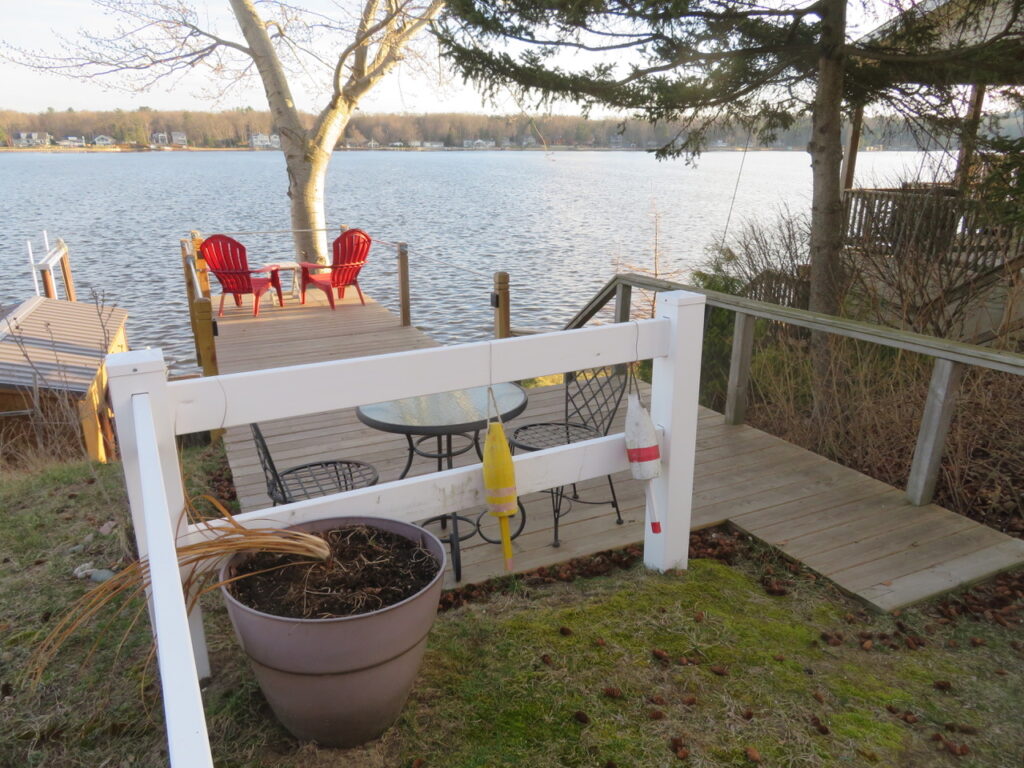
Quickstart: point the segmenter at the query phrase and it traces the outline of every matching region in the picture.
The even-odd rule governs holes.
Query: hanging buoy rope
[[[512,572],[512,549],[509,518],[518,512],[518,498],[516,487],[513,461],[503,426],[499,418],[489,423],[483,450],[483,479],[488,513],[497,517],[500,529],[500,536],[506,571]],[[493,404],[494,399],[493,392],[489,389],[489,398]],[[494,409],[497,413],[497,407],[495,402]]]
[[[630,377],[634,389],[628,393],[625,426],[625,441],[631,474],[634,479],[646,481],[645,489],[647,493],[653,493],[649,481],[659,476],[661,471],[661,457],[657,434],[649,413],[640,400],[639,389],[631,372]],[[650,524],[652,533],[661,534],[661,523],[657,516],[657,508],[653,502],[647,506],[651,514]]]

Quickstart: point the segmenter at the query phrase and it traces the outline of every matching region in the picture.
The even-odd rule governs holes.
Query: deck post
[[[651,395],[651,414],[654,424],[663,431],[661,453],[663,465],[661,475],[650,482],[647,493],[647,520],[645,525],[644,562],[647,567],[660,571],[676,568],[686,568],[691,519],[698,411],[698,400],[705,299],[703,295],[685,291],[659,292],[656,301],[655,317],[668,319],[672,327],[668,356],[654,358]],[[655,518],[661,522],[662,533],[654,534],[649,523]]]
[[[60,265],[67,301],[72,302],[77,301],[73,278],[70,263],[69,251],[66,245],[60,240],[60,245],[63,250],[62,256],[60,260]]]
[[[138,550],[140,558],[147,556],[147,525],[144,513],[142,478],[133,405],[135,395],[147,394],[151,400],[159,459],[171,518],[169,525],[177,538],[186,532],[185,499],[173,421],[174,416],[167,388],[167,368],[160,349],[146,349],[111,354],[106,362],[111,404],[114,412],[118,440]],[[200,609],[197,605],[189,615],[190,631],[199,678],[210,677],[210,667]]]
[[[616,285],[615,302],[615,323],[629,322],[631,318],[631,306],[632,286],[627,283],[621,282]]]
[[[41,272],[43,283],[44,296],[51,299],[57,299],[56,290],[52,270],[48,267],[41,270]]]
[[[493,291],[491,295],[491,303],[494,309],[494,335],[497,340],[511,337],[510,322],[510,308],[509,273],[504,271],[496,271],[493,276]]]
[[[410,286],[409,281],[408,247],[406,243],[398,242],[397,247],[399,292],[400,302],[400,311],[401,325],[405,327],[411,326]]]
[[[194,304],[195,318],[195,336],[198,361],[203,370],[203,376],[215,376],[219,374],[214,335],[214,318],[211,298],[200,297]]]
[[[737,311],[735,316],[725,409],[725,423],[732,425],[744,424],[745,419],[749,386],[749,378],[754,336],[755,320],[753,316]]]
[[[207,299],[210,295],[209,277],[205,260],[202,256],[200,249],[204,239],[199,231],[193,230],[190,234],[192,249],[192,254],[194,258],[197,276],[202,294]]]
[[[938,478],[945,441],[955,408],[963,365],[938,357],[935,362],[919,431],[911,469],[908,480],[906,495],[913,505],[924,505],[930,503],[933,497]]]

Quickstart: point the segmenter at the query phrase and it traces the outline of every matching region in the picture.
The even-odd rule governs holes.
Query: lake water
[[[636,152],[347,152],[333,157],[327,187],[327,223],[364,228],[377,239],[409,243],[413,322],[444,343],[486,338],[491,334],[490,275],[498,269],[511,273],[513,326],[555,327],[569,319],[623,263],[651,268],[656,239],[664,270],[685,269],[699,262],[730,220],[733,229],[749,218],[771,216],[782,204],[801,210],[809,208],[811,179],[808,155],[803,152],[711,152],[693,166]],[[0,153],[0,261],[5,279],[0,284],[0,306],[11,308],[34,292],[24,244],[31,239],[41,255],[43,230],[68,242],[79,299],[95,296],[129,311],[129,340],[133,347],[161,346],[177,372],[194,368],[178,241],[194,228],[205,234],[289,228],[284,158],[277,152],[167,152],[111,154]],[[921,153],[863,152],[858,161],[858,184],[868,186],[922,170]],[[393,249],[376,244],[359,282],[375,299],[396,310],[397,296]],[[294,259],[288,234],[255,234],[238,237],[248,246],[250,263]]]

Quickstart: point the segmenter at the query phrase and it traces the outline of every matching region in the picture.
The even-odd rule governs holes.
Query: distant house
[[[20,132],[14,134],[13,145],[16,147],[24,147],[47,146],[51,143],[51,138],[50,134],[43,132]]]
[[[444,142],[436,141],[425,141],[421,143],[423,148],[436,149],[443,149],[445,146]]]
[[[496,144],[495,140],[471,139],[465,139],[463,142],[463,148],[472,149],[479,149],[494,148]]]
[[[170,144],[176,146],[188,146],[187,137],[184,132],[176,131],[172,131],[170,137]]]
[[[253,149],[281,149],[280,137],[277,133],[268,135],[261,133],[252,133],[249,138],[249,146]]]
[[[532,136],[529,135],[523,138],[522,145],[524,147],[534,147],[537,143],[536,139]]]
[[[367,148],[374,149],[380,146],[379,142],[371,138],[367,144]]]
[[[151,134],[151,143],[155,145],[166,145],[169,143],[168,138],[168,134],[164,132],[155,132]]]
[[[63,147],[84,147],[86,144],[84,137],[68,136],[57,141],[57,145]]]
[[[115,140],[111,137],[106,135],[99,135],[94,137],[93,142],[94,146],[111,146],[115,144]]]

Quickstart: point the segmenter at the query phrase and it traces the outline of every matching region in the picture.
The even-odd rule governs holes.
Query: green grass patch
[[[733,567],[711,560],[693,560],[688,571],[659,575],[638,569],[569,584],[520,588],[439,616],[413,696],[397,725],[376,743],[354,750],[324,750],[297,743],[274,722],[239,649],[217,598],[206,601],[205,615],[215,675],[203,692],[216,765],[234,768],[402,767],[422,764],[423,768],[602,766],[749,766],[747,748],[756,749],[766,766],[1012,766],[1024,759],[1024,679],[1019,628],[969,621],[943,625],[927,606],[893,617],[870,614],[819,580],[796,574],[788,597],[768,597],[758,582],[766,569],[780,567],[768,552]],[[44,473],[6,477],[0,495],[6,523],[0,529],[0,684],[0,766],[154,766],[166,764],[159,683],[149,665],[149,622],[136,606],[110,622],[84,629],[53,664],[36,690],[25,685],[22,677],[29,650],[57,613],[91,586],[71,574],[83,562],[118,570],[131,558],[128,514],[118,466],[59,465]],[[190,494],[222,490],[225,460],[217,447],[185,451],[185,472]],[[924,648],[892,650],[883,641],[864,651],[856,635],[863,632],[900,638],[898,623],[928,640]],[[938,731],[970,749],[957,758],[930,737]],[[690,752],[684,763],[669,749],[674,738]],[[844,641],[830,646],[822,636],[839,632]],[[945,729],[948,723],[969,727],[970,735]],[[932,686],[938,678],[952,683],[947,692]],[[110,520],[116,524],[108,534],[98,532]]]

